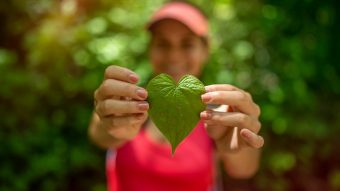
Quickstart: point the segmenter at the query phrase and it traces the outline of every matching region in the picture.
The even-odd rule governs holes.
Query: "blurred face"
[[[201,73],[202,67],[207,58],[208,53],[208,49],[207,44],[203,43],[202,39],[189,30],[186,26],[179,22],[171,19],[167,19],[159,22],[152,27],[152,39],[150,47],[149,56],[154,70],[156,74],[162,73],[166,73],[170,75],[178,82],[182,76],[186,74],[190,74],[198,77]]]

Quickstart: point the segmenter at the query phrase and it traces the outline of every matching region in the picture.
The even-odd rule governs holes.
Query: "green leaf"
[[[167,74],[160,74],[152,79],[147,85],[148,97],[148,101],[150,105],[149,114],[152,120],[159,129],[168,140],[172,147],[172,154],[174,154],[176,148],[190,133],[197,124],[200,119],[200,112],[205,109],[205,105],[201,100],[201,94],[205,93],[205,89],[203,83],[193,76],[189,75],[185,75],[178,84]]]

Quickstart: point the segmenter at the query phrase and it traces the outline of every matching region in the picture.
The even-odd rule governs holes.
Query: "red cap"
[[[147,25],[148,30],[157,22],[164,19],[173,19],[180,22],[186,26],[193,32],[197,35],[199,36],[203,36],[204,37],[208,35],[208,23],[204,15],[196,8],[186,3],[180,2],[172,2],[166,4],[155,12],[150,21]]]

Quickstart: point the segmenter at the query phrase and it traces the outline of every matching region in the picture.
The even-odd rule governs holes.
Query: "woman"
[[[108,184],[110,190],[137,191],[182,190],[203,191],[212,190],[215,183],[215,166],[218,161],[222,161],[226,172],[234,178],[249,178],[257,172],[260,154],[259,150],[264,144],[263,138],[257,134],[262,126],[259,121],[260,109],[253,101],[250,94],[234,86],[227,84],[218,84],[205,87],[206,93],[202,95],[202,101],[207,104],[222,105],[214,110],[208,109],[200,113],[201,120],[192,132],[177,148],[175,156],[171,157],[171,148],[166,140],[148,117],[147,112],[149,108],[147,101],[148,94],[145,89],[136,85],[139,79],[138,75],[128,69],[112,65],[105,70],[105,79],[95,93],[95,112],[89,128],[90,138],[100,147],[114,151],[115,155],[110,153],[107,166]],[[182,2],[173,2],[165,5],[156,11],[148,24],[147,28],[151,35],[151,41],[149,49],[149,58],[155,74],[166,73],[170,75],[178,82],[184,74],[190,74],[199,77],[209,54],[208,37],[208,25],[206,17],[197,8]]]

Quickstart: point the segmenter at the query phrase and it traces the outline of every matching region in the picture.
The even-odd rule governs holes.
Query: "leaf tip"
[[[172,158],[173,158],[175,154],[175,150],[177,149],[173,148],[172,149],[172,153],[171,154]]]

